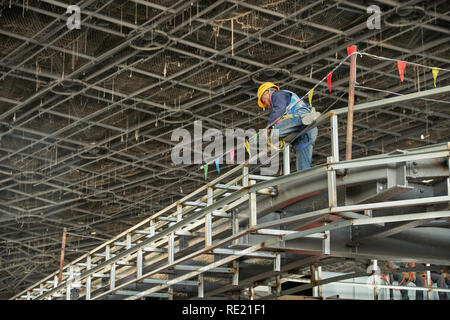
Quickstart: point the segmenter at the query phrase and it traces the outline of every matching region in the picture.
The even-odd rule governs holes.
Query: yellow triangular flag
[[[308,92],[309,101],[311,108],[312,106],[312,98],[314,93],[314,89],[312,89]]]
[[[432,72],[434,80],[434,85],[436,88],[436,82],[437,76],[440,70],[440,68],[434,67],[436,68],[432,68]]]
[[[246,140],[244,144],[247,151],[249,155],[250,156],[251,156],[250,147],[249,146],[249,142],[247,141]]]

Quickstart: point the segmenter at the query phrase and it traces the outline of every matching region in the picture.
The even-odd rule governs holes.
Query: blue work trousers
[[[302,135],[290,144],[295,148],[296,154],[296,165],[297,171],[305,170],[311,167],[312,155],[314,144],[316,139],[318,135],[318,131],[317,127],[310,130],[306,133]],[[278,129],[280,138],[283,138],[294,132],[298,132],[302,130],[305,126],[301,120],[303,114],[310,112],[305,108],[300,106],[294,106],[294,111],[290,111],[289,114],[293,115],[293,118],[289,118],[282,120],[272,128],[274,129]],[[311,143],[308,144],[309,140]]]

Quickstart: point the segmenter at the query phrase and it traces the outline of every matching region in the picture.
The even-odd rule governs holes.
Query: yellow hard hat
[[[258,106],[262,108],[265,108],[265,105],[262,103],[261,98],[265,91],[270,88],[276,88],[277,90],[281,90],[280,89],[278,86],[271,82],[265,82],[259,87],[257,92],[258,100]]]

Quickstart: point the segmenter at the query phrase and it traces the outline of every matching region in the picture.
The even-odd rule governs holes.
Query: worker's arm
[[[289,104],[291,99],[291,95],[289,93],[282,91],[277,91],[273,93],[271,97],[271,101],[272,107],[270,108],[270,112],[267,124],[269,125],[276,121],[278,119],[285,113],[286,109],[286,108]]]

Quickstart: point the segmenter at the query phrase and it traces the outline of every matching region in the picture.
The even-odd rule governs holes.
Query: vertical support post
[[[200,298],[204,298],[204,274],[202,273],[198,275],[198,283],[199,281],[198,290],[198,297]]]
[[[326,230],[325,232],[324,230],[324,238],[322,242],[322,246],[323,254],[326,255],[330,255],[330,230]],[[328,225],[327,224],[327,222],[324,222],[324,226]]]
[[[234,269],[232,281],[232,285],[237,286],[239,283],[239,261],[235,260],[233,262],[233,269]]]
[[[279,296],[280,296],[282,291],[281,288],[282,290],[281,283],[281,277],[282,276],[278,275],[276,277],[276,295]]]
[[[141,248],[137,253],[137,278],[138,278],[142,277],[143,263],[143,252]]]
[[[182,219],[182,205],[180,204],[178,205],[177,206],[177,222],[181,221]]]
[[[448,179],[447,177],[447,182],[448,196],[450,196],[450,176]],[[449,160],[449,164],[450,166],[450,162]],[[450,172],[450,169],[449,170]]]
[[[114,263],[111,267],[110,276],[110,289],[114,289],[115,288],[116,272],[116,266]]]
[[[289,175],[290,173],[290,145],[288,144],[286,144],[283,153],[283,175]]]
[[[243,172],[242,183],[243,187],[247,187],[249,184],[249,180],[248,167],[245,163],[243,167]]]
[[[338,116],[335,114],[331,112],[330,122],[331,126],[331,147],[333,162],[339,162],[339,149],[338,128]]]
[[[372,260],[373,270],[373,276],[374,294],[374,300],[378,300],[379,292],[377,285],[377,277],[378,271],[377,273],[378,267],[377,260],[375,259]]]
[[[255,296],[254,284],[251,284],[249,288],[249,290],[250,300],[254,300]]]
[[[431,274],[430,270],[427,270],[426,273],[426,287],[430,289],[427,290],[427,299],[430,300],[431,300]],[[426,264],[427,267],[431,266],[429,265],[431,264]],[[419,276],[421,275],[416,275]]]
[[[91,275],[89,275],[86,280],[86,292],[85,294],[86,300],[90,300],[91,298]],[[90,270],[91,268],[91,258],[90,254],[87,258],[87,270]]]
[[[31,294],[29,290],[27,292],[27,300],[31,300]]]
[[[249,171],[247,163],[245,163],[243,167],[242,184],[243,188],[248,187],[249,183]],[[236,244],[238,243],[239,239],[236,239]],[[246,239],[248,239],[248,233],[246,236]],[[241,238],[242,239],[245,241],[245,239]]]
[[[232,234],[235,235],[238,233],[239,233],[239,221],[237,212],[233,212],[232,215]],[[239,239],[238,238],[233,240],[233,244],[236,245],[239,243]]]
[[[208,213],[205,217],[205,247],[211,246],[212,242],[212,213]],[[207,206],[211,206],[213,203],[213,197],[214,191],[212,187],[208,187],[210,188],[207,188]]]
[[[321,280],[322,278],[322,267],[320,266],[318,266],[316,272],[316,278],[317,280]],[[323,294],[322,296],[322,287],[323,286],[319,285],[317,287],[318,294],[319,295],[317,296],[322,298]]]
[[[336,179],[336,172],[333,168],[329,167],[328,168],[328,173],[327,171],[328,179],[328,191],[329,207],[332,208],[336,206],[337,206],[337,200]],[[327,161],[329,164],[333,162],[333,157],[329,157],[328,156]]]
[[[110,272],[110,289],[114,289],[115,287],[115,265],[114,263],[111,267]],[[105,249],[105,259],[106,261],[110,259],[111,257],[111,250],[110,245],[107,245]]]
[[[54,283],[53,287],[56,288],[58,285],[58,276],[55,275],[54,278]]]
[[[356,60],[357,54],[353,54],[350,58],[350,68],[349,87],[348,110],[347,126],[346,147],[346,160],[352,160],[352,146],[353,124],[353,113],[355,89],[356,75]],[[356,45],[355,47],[355,51],[357,51]]]
[[[126,236],[126,249],[130,249],[131,247],[131,235],[129,232]]]
[[[168,300],[173,300],[173,294],[174,296],[173,290],[173,286],[169,286],[168,289],[168,293],[169,295]]]
[[[58,279],[58,284],[60,284],[62,280],[62,273],[64,261],[64,253],[66,244],[66,240],[67,228],[63,228],[63,233],[61,250],[60,263]]]
[[[154,220],[150,220],[150,237],[155,235],[155,225]]]
[[[280,272],[281,270],[281,255],[278,251],[276,254],[276,258],[274,260],[274,271],[276,272]]]
[[[39,293],[41,296],[44,292],[43,284],[41,283],[39,287]]]
[[[73,279],[73,270],[70,266],[69,271],[69,275],[67,279],[66,280],[66,300],[71,300],[71,286]]]
[[[169,234],[168,239],[168,263],[171,264],[174,262],[174,234],[173,232]]]
[[[315,265],[311,265],[310,267],[311,279],[311,283],[313,291],[313,297],[318,297],[318,289],[316,285],[317,278],[316,271],[316,267]]]
[[[250,210],[249,223],[249,227],[255,226],[257,223],[257,217],[256,198],[256,192],[252,192],[251,194],[250,192]],[[251,180],[250,182],[250,186],[251,186],[257,183],[256,182],[255,180]]]

